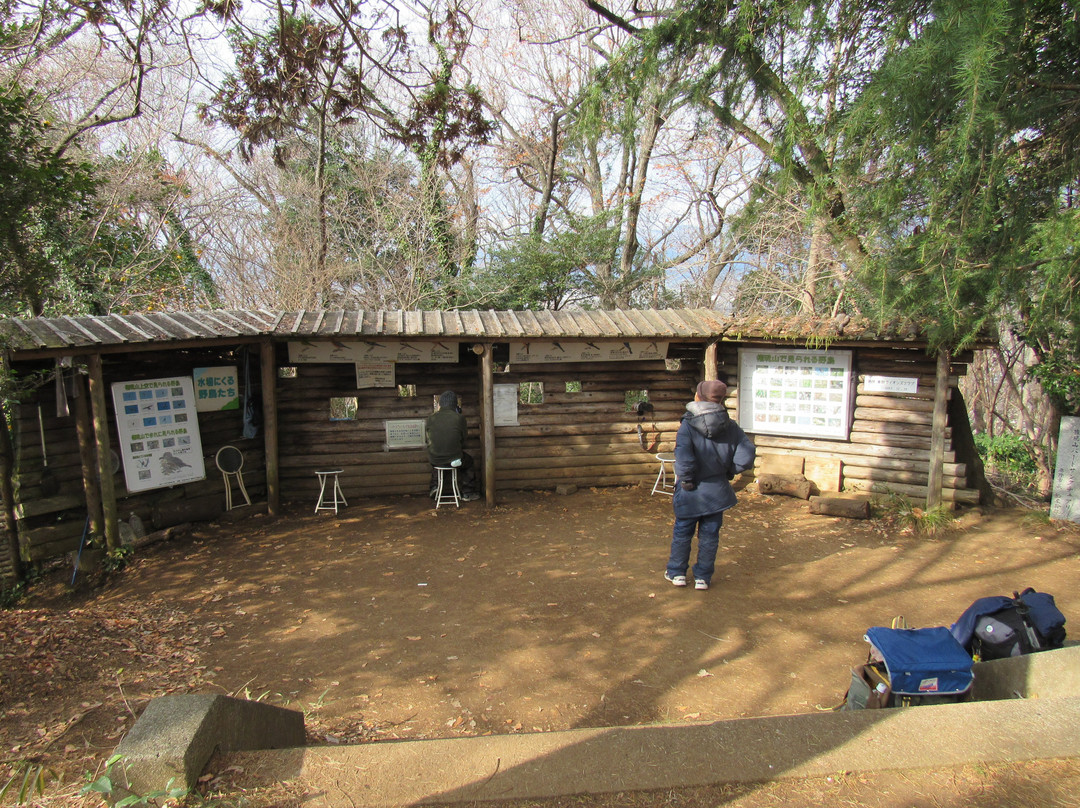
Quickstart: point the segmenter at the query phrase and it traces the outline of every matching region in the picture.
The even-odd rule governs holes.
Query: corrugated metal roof
[[[0,332],[12,354],[68,350],[92,352],[103,349],[151,344],[164,346],[269,336],[285,340],[294,337],[430,337],[493,340],[564,338],[641,338],[675,340],[753,340],[869,342],[882,340],[913,343],[922,342],[918,329],[910,325],[876,324],[843,315],[835,319],[805,318],[728,317],[709,309],[513,311],[407,311],[307,310],[281,312],[262,310],[155,312],[93,316],[23,319],[0,317]]]

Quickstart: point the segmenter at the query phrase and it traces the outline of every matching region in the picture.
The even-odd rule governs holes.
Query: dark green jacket
[[[466,419],[462,414],[451,408],[443,408],[428,416],[425,423],[427,447],[430,462],[436,466],[447,466],[453,461],[462,457],[467,434]]]

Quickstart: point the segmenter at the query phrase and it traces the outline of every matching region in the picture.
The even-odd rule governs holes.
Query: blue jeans
[[[695,529],[698,535],[698,549],[697,560],[692,569],[694,580],[702,580],[709,584],[714,571],[715,559],[719,544],[719,531],[722,525],[723,511],[699,517],[686,518],[675,517],[670,555],[666,570],[669,577],[686,574],[690,556]]]

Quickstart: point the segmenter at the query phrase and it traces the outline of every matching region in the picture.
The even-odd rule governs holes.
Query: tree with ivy
[[[37,316],[47,313],[56,301],[55,292],[63,278],[61,256],[67,251],[80,222],[90,218],[98,180],[91,165],[58,153],[51,143],[50,121],[41,115],[39,99],[14,85],[0,91],[0,308],[3,313],[14,316]]]

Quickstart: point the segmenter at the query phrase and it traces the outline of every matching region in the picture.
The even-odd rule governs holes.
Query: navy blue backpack
[[[987,597],[976,600],[949,629],[951,633],[964,649],[976,659],[985,660],[1002,658],[1062,647],[1066,637],[1064,616],[1055,604],[1053,596],[1027,587],[1022,593],[1014,593],[1012,598],[1001,596]]]
[[[870,627],[866,633],[866,639],[872,645],[871,656],[880,656],[887,673],[887,686],[891,697],[889,706],[961,701],[967,697],[973,684],[972,659],[946,627],[908,628]]]

